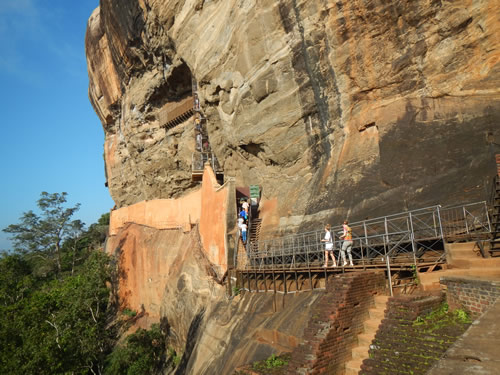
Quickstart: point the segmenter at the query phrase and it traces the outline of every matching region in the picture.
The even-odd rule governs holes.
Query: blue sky
[[[68,204],[81,203],[80,211],[74,216],[89,225],[97,220],[101,214],[110,210],[114,205],[105,186],[103,154],[104,133],[100,122],[89,101],[87,93],[88,85],[84,41],[87,20],[98,5],[98,0],[0,0],[0,97],[2,110],[0,140],[0,177],[0,229],[17,222],[22,213],[35,208],[41,192],[68,192]],[[0,231],[0,250],[8,250],[10,246],[7,234]]]

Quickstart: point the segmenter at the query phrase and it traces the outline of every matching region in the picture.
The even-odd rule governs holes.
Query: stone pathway
[[[500,298],[491,308],[472,324],[462,337],[456,341],[452,347],[448,349],[444,356],[426,375],[455,375],[459,374],[476,375],[496,375],[500,374]]]

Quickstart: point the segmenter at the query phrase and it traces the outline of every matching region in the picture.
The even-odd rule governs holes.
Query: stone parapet
[[[446,295],[447,301],[451,309],[464,309],[470,314],[472,318],[477,318],[483,314],[489,307],[495,303],[500,296],[500,280],[488,280],[475,277],[460,276],[448,276],[441,277],[440,281],[442,285],[446,286],[447,291]]]

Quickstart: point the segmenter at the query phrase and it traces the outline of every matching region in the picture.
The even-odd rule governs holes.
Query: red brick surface
[[[468,278],[452,277],[445,277],[441,279],[441,283],[447,287],[447,299],[450,309],[463,309],[469,313],[472,318],[476,319],[486,311],[500,296],[500,282],[496,281],[480,280]]]
[[[357,345],[357,335],[363,332],[363,321],[367,319],[369,308],[374,306],[373,296],[377,294],[385,294],[385,278],[382,272],[366,272],[349,275],[346,274],[336,277],[328,283],[326,293],[316,305],[304,333],[304,341],[292,353],[287,373],[296,373],[300,371],[312,374],[344,374],[345,362],[351,359],[351,349]]]

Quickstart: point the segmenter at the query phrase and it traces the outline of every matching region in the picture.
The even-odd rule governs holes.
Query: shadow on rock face
[[[205,312],[205,308],[201,308],[199,312],[195,316],[192,321],[189,328],[184,353],[180,362],[175,372],[175,375],[182,375],[186,373],[187,367],[192,353],[195,346],[198,335],[200,325],[202,323]]]

